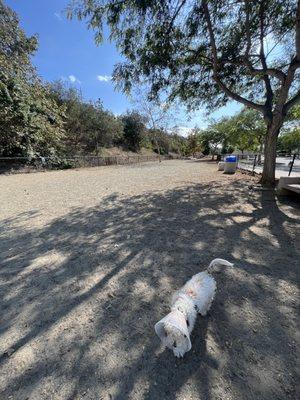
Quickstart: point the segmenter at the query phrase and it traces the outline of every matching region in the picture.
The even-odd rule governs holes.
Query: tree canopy
[[[169,90],[171,98],[178,96],[192,106],[206,105],[217,106],[224,105],[230,98],[262,111],[265,106],[266,83],[274,85],[274,92],[279,89],[289,66],[293,71],[293,76],[299,67],[298,52],[295,59],[295,18],[297,10],[297,0],[221,1],[217,0],[205,1],[136,1],[94,0],[88,1],[74,0],[69,8],[69,16],[75,15],[81,19],[87,19],[88,26],[95,30],[96,43],[102,42],[104,21],[110,26],[112,39],[116,41],[119,49],[128,60],[116,66],[114,77],[126,90],[140,78],[145,78],[150,83],[154,95],[163,88]],[[269,47],[275,47],[277,40],[282,48],[281,55],[272,58],[272,50],[265,47],[269,41]],[[299,95],[299,88],[295,85],[289,92]],[[259,66],[268,60],[270,64],[268,68]]]
[[[232,117],[224,118],[214,125],[214,129],[224,134],[226,144],[243,152],[244,150],[253,151],[258,151],[258,149],[262,150],[265,135],[266,125],[261,114],[254,110],[245,108],[239,113]]]

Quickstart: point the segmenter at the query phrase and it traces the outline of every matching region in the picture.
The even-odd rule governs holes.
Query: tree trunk
[[[156,138],[157,137],[154,138],[155,144],[157,149],[159,162],[161,162],[161,160],[160,147]]]
[[[263,173],[262,174],[261,183],[265,186],[271,187],[275,185],[275,178],[276,156],[276,152],[277,138],[279,133],[280,127],[272,125],[268,126],[267,134],[265,138],[264,157]]]

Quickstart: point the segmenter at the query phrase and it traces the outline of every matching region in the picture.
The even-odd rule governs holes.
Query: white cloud
[[[63,19],[60,13],[56,12],[55,11],[54,15],[59,21],[63,21],[61,20]]]
[[[103,75],[97,75],[97,80],[99,80],[101,82],[109,82],[112,78],[111,76]]]
[[[69,79],[71,83],[79,83],[80,85],[81,81],[80,80],[75,77],[75,76],[71,74],[71,75],[68,76]]]
[[[191,128],[183,126],[178,126],[177,129],[176,128],[178,134],[184,137],[187,137],[191,132],[193,128]]]

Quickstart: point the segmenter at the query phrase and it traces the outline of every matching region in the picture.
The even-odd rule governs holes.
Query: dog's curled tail
[[[213,272],[214,267],[217,265],[223,265],[227,266],[232,267],[234,264],[224,259],[219,258],[215,258],[217,259],[212,260],[207,269],[208,272]]]

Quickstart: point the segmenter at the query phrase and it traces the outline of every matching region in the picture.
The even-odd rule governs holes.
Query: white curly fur
[[[223,259],[214,259],[210,264],[207,270],[194,275],[184,286],[173,295],[171,303],[171,312],[164,318],[155,325],[155,330],[164,345],[172,350],[176,357],[182,357],[191,348],[190,335],[194,327],[198,312],[201,316],[205,316],[207,312],[210,308],[215,295],[216,285],[215,279],[209,274],[216,265],[234,266],[233,264]]]

